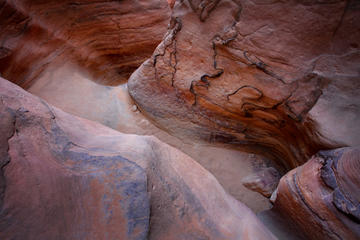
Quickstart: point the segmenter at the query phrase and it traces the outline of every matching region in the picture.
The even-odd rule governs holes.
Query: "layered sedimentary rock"
[[[335,136],[332,140],[352,145],[358,143],[360,98],[357,93],[359,89],[359,74],[360,8],[357,1],[286,1],[188,0],[175,2],[170,27],[151,58],[144,63],[130,78],[128,84],[130,93],[142,111],[160,127],[179,137],[214,143],[222,143],[248,151],[261,153],[273,159],[278,165],[278,169],[290,169],[303,163],[313,154],[322,149],[327,149],[333,145],[320,135]],[[339,116],[344,125],[353,127],[336,128]],[[312,109],[316,122],[308,114]],[[317,122],[323,123],[321,129],[317,128]],[[336,111],[343,113],[337,117]],[[321,104],[317,107],[317,103],[320,98]]]
[[[156,135],[195,157],[225,180],[227,190],[252,204],[258,210],[261,200],[238,188],[242,176],[255,172],[243,181],[247,187],[268,197],[276,187],[280,173],[304,163],[313,153],[333,147],[325,137],[349,145],[360,145],[359,45],[360,39],[360,6],[358,1],[269,1],[265,0],[245,1],[231,0],[97,1],[93,0],[61,1],[0,0],[0,71],[1,75],[69,112],[100,122],[115,129],[138,134]],[[0,239],[253,239],[273,239],[272,235],[257,219],[250,210],[227,194],[214,177],[186,155],[154,138],[122,134],[96,123],[69,115],[1,79],[0,84]],[[343,148],[318,153],[307,163],[287,173],[272,197],[276,207],[262,216],[278,236],[290,240],[298,230],[307,239],[356,239],[360,238],[359,149]],[[220,144],[262,154],[274,160],[276,171],[265,158],[255,170],[256,160],[234,152],[226,156],[222,150],[199,147],[198,142]],[[149,57],[163,36],[162,41],[153,54],[131,77],[128,85],[132,96],[138,106],[134,106],[126,94],[126,86],[113,87],[105,86],[123,83],[142,62]],[[159,130],[142,117],[138,109],[169,133],[181,138],[186,144]],[[174,11],[170,20],[170,7]],[[164,35],[169,20],[168,32]]]
[[[0,78],[0,103],[1,137],[0,160],[1,166],[0,191],[0,239],[180,239],[273,239],[272,234],[262,225],[248,208],[228,195],[219,184],[214,177],[188,156],[154,138],[122,134],[97,123],[67,114],[5,80]]]
[[[170,13],[167,1],[156,0],[146,1],[142,0],[110,1],[81,0],[77,1],[42,1],[20,0],[14,1],[0,0],[0,72],[6,79],[10,80],[23,87],[29,88],[37,78],[50,66],[60,67],[65,62],[73,61],[90,71],[96,81],[108,85],[115,85],[127,80],[131,73],[146,59],[150,56],[166,30]]]
[[[193,144],[192,139],[186,139],[186,144],[151,124],[138,110],[132,111],[133,103],[127,92],[126,84],[116,85],[127,79],[130,73],[151,55],[165,33],[170,17],[170,9],[165,1],[65,1],[0,1],[2,2],[0,14],[0,45],[4,51],[0,61],[0,74],[25,88],[31,93],[44,99],[49,103],[69,113],[98,122],[122,132],[143,135],[153,135],[169,144],[178,148],[199,162],[214,174],[225,189],[256,212],[270,207],[269,203],[261,196],[245,188],[238,180],[254,171],[254,165],[262,165],[263,161],[259,164],[253,164],[256,160],[260,161],[262,157],[251,157],[247,154],[231,150]],[[19,20],[26,20],[26,26]],[[169,1],[171,7],[175,1]]]
[[[341,148],[328,151],[322,151],[312,157],[306,164],[291,171],[282,178],[278,187],[276,199],[273,211],[277,213],[299,228],[307,235],[307,239],[360,239],[360,197],[359,193],[360,183],[360,148]]]

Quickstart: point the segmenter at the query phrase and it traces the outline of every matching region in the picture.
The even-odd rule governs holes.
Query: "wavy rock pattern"
[[[333,150],[320,152],[309,160],[306,164],[291,171],[282,178],[278,187],[276,200],[273,211],[277,212],[297,226],[307,235],[307,239],[359,239],[360,235],[360,199],[359,195],[360,179],[359,173],[360,169],[360,150],[357,148],[342,148]]]
[[[166,31],[166,26],[170,18],[170,11],[165,0],[157,1],[96,1],[90,0],[57,2],[40,0],[34,1],[5,1],[0,12],[0,42],[5,46],[0,54],[0,74],[25,88],[31,93],[42,98],[51,104],[69,113],[98,122],[125,133],[131,133],[141,135],[156,135],[160,140],[179,148],[199,162],[217,176],[222,185],[234,196],[249,206],[255,211],[259,211],[270,206],[266,199],[245,189],[240,181],[234,184],[234,179],[242,178],[252,172],[253,164],[247,154],[226,149],[214,152],[214,148],[194,146],[189,139],[185,147],[181,141],[154,126],[138,111],[132,112],[131,108],[134,103],[128,96],[126,84],[111,87],[106,85],[115,85],[127,79],[131,72],[150,56]],[[22,34],[13,36],[11,29],[20,28],[22,23],[17,23],[17,18],[29,16],[31,20]],[[211,159],[226,159],[229,163],[221,162],[222,169],[217,167],[218,162]],[[125,67],[120,75],[116,69],[119,64]],[[231,174],[226,168],[230,168]]]
[[[303,164],[312,155],[323,149],[305,164],[289,172],[281,181],[271,198],[276,207],[263,217],[288,239],[292,231],[307,235],[306,239],[358,239],[360,235],[360,197],[359,192],[360,150],[353,148],[326,150],[336,145],[327,142],[326,137],[351,145],[359,145],[360,121],[359,72],[360,58],[360,6],[357,0],[302,1],[172,0],[100,1],[96,0],[60,1],[0,0],[0,74],[15,83],[40,94],[43,89],[50,90],[44,94],[55,102],[62,93],[58,87],[72,88],[63,103],[77,115],[87,115],[119,130],[118,118],[122,113],[118,104],[123,95],[120,89],[78,82],[92,80],[105,85],[117,85],[126,81],[130,75],[158,46],[153,54],[130,78],[128,87],[140,110],[166,131],[183,139],[229,146],[246,151],[260,153],[272,159],[277,169],[269,168],[249,176],[244,182],[248,187],[268,197],[276,187],[280,173]],[[154,138],[122,134],[96,123],[69,115],[0,78],[0,239],[7,239],[223,239],[274,239],[273,235],[263,226],[249,209],[228,195],[213,176],[186,155]],[[73,102],[80,97],[93,100],[86,106]],[[167,32],[161,41],[169,16],[170,7],[173,11]],[[71,79],[55,84],[63,75]],[[108,99],[115,100],[105,108]],[[273,222],[272,215],[280,220]],[[290,222],[293,228],[286,227]]]
[[[319,150],[331,147],[318,131],[316,124],[308,114],[325,91],[325,87],[339,80],[353,84],[357,90],[359,73],[353,72],[360,59],[358,44],[360,37],[358,32],[347,36],[344,41],[344,34],[360,27],[359,8],[357,1],[331,1],[319,2],[313,1],[299,2],[216,0],[189,0],[175,2],[169,30],[151,58],[144,63],[130,78],[128,84],[130,94],[137,103],[140,109],[160,127],[182,138],[190,138],[195,140],[230,145],[246,151],[261,153],[273,159],[280,169],[290,169],[300,165]],[[346,57],[348,61],[328,63],[327,68],[320,67],[322,62]],[[338,68],[342,74],[338,77],[331,68]],[[359,97],[351,100],[357,107],[360,102]]]
[[[25,88],[29,88],[44,70],[50,66],[60,66],[65,62],[74,61],[91,72],[99,83],[110,85],[116,85],[127,80],[131,73],[146,59],[151,55],[156,46],[160,41],[168,23],[169,15],[169,8],[166,1],[156,0],[147,1],[143,0],[110,1],[106,0],[102,1],[95,0],[37,1],[28,0],[14,1],[0,0],[0,71],[3,77]]]

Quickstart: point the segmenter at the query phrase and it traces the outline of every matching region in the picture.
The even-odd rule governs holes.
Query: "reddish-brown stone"
[[[30,87],[43,71],[50,66],[61,66],[65,62],[74,61],[87,69],[93,74],[96,81],[108,85],[115,85],[127,80],[131,73],[145,60],[151,55],[156,46],[160,42],[168,24],[170,10],[166,1],[156,0],[146,1],[142,0],[110,1],[85,0],[73,1],[69,0],[63,1],[52,0],[48,1],[19,0],[15,1],[0,0],[0,72],[2,76],[23,87]]]
[[[327,1],[323,2],[311,1],[242,1],[232,0],[212,1],[189,0],[175,2],[169,30],[151,58],[144,63],[130,78],[128,83],[130,94],[144,113],[162,128],[182,138],[215,143],[223,143],[245,150],[264,154],[273,159],[277,164],[288,170],[302,164],[313,154],[319,150],[331,147],[319,132],[320,129],[308,114],[320,97],[324,96],[319,108],[322,112],[316,120],[322,122],[327,128],[332,127],[329,132],[337,132],[337,122],[330,123],[323,120],[322,116],[326,116],[335,109],[343,113],[342,122],[355,126],[345,131],[355,140],[360,130],[358,117],[360,112],[352,106],[360,106],[360,98],[354,91],[359,89],[359,72],[355,70],[360,62],[359,48],[355,43],[360,41],[360,13],[357,1]],[[331,90],[341,85],[354,87],[347,89]],[[340,95],[344,97],[335,104],[331,101]],[[332,140],[341,141],[345,138],[341,137]]]
[[[168,31],[152,56],[132,75],[128,87],[140,110],[167,132],[191,142],[202,141],[233,146],[242,150],[260,153],[273,159],[278,170],[290,169],[303,163],[315,152],[334,146],[327,143],[326,137],[350,145],[358,145],[360,129],[359,67],[360,61],[360,10],[358,1],[241,1],[236,0],[100,1],[91,0],[61,1],[0,0],[0,74],[13,82],[57,102],[62,93],[58,87],[72,88],[56,106],[62,106],[75,114],[96,120],[117,129],[124,129],[118,124],[121,108],[118,104],[123,96],[119,89],[83,83],[90,79],[106,85],[115,85],[125,81],[142,62],[149,57],[163,36],[169,17],[170,7],[173,11]],[[96,123],[66,114],[2,79],[0,86],[0,239],[191,239],[273,239],[272,235],[245,206],[231,198],[210,174],[186,155],[154,138],[122,134]],[[283,230],[285,236],[298,229],[310,239],[356,239],[360,237],[359,150],[350,148],[321,152],[304,165],[291,171],[283,178],[273,196],[275,207],[269,214],[294,227]],[[277,177],[261,171],[246,180],[248,187],[269,196],[277,184]],[[93,101],[80,103],[80,97]],[[63,76],[70,79],[57,84]]]
[[[356,148],[341,148],[328,151],[322,151],[315,155],[305,164],[291,171],[282,178],[278,187],[276,199],[273,211],[278,213],[300,229],[306,234],[308,239],[360,239],[360,199],[359,195],[360,181],[360,149]]]
[[[229,239],[275,239],[248,208],[227,194],[213,176],[188,156],[153,137],[123,134],[97,123],[67,114],[5,80],[0,78],[0,140],[2,144],[0,150],[1,177],[0,182],[0,239],[145,239],[162,240]]]

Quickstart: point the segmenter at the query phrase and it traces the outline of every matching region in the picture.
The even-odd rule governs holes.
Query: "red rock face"
[[[0,78],[0,121],[1,125],[0,148],[0,239],[152,239],[156,240],[169,239],[235,239],[275,239],[248,208],[228,195],[213,176],[188,156],[154,138],[123,134],[94,122],[67,114],[5,80]]]
[[[146,120],[141,113],[129,111],[134,103],[128,96],[126,85],[108,87],[108,84],[114,85],[127,79],[133,69],[140,65],[145,59],[149,57],[162,38],[169,20],[170,10],[165,0],[161,1],[119,1],[105,2],[88,0],[75,3],[71,2],[37,1],[7,1],[2,7],[0,14],[4,19],[0,18],[0,47],[2,42],[7,49],[12,49],[7,57],[0,59],[0,74],[25,88],[33,94],[42,98],[51,104],[69,113],[98,122],[122,132],[137,134],[156,135],[160,139],[172,145],[176,145],[196,160],[203,159],[202,164],[218,176],[221,183],[232,195],[243,201],[255,211],[270,207],[269,203],[255,193],[246,192],[239,180],[236,185],[232,183],[252,172],[252,165],[247,155],[230,150],[222,150],[218,151],[204,147],[198,148],[192,144],[191,139],[185,149],[181,141],[173,137],[169,139],[167,133],[158,129]],[[30,16],[26,29],[13,35],[11,31],[22,27],[16,16],[21,17]],[[229,163],[221,162],[223,169],[214,168],[218,163],[210,159],[229,159]],[[117,71],[117,66],[125,67],[123,74],[119,75]],[[233,174],[229,173],[224,167],[228,165]],[[121,26],[121,32],[116,25]],[[221,175],[225,170],[227,175]],[[228,152],[229,157],[225,156]]]
[[[0,73],[6,78],[23,87],[30,87],[43,71],[50,66],[60,66],[65,62],[73,61],[89,70],[98,82],[109,85],[115,85],[127,80],[131,73],[146,59],[151,55],[156,46],[160,42],[168,24],[169,14],[169,8],[166,1],[153,0],[149,1],[138,0],[114,1],[95,1],[91,0],[71,1],[34,1],[30,0],[12,1],[0,0]]]
[[[323,151],[312,157],[306,164],[291,171],[281,179],[277,192],[277,195],[273,211],[280,213],[297,226],[306,234],[308,239],[359,239],[360,235],[360,208],[359,204],[360,200],[359,192],[360,182],[359,169],[360,171],[360,150],[357,148],[342,148],[329,151]]]
[[[132,117],[122,115],[127,107],[124,87],[101,86],[90,81],[108,85],[122,84],[139,65],[149,57],[159,42],[154,54],[130,77],[128,87],[140,110],[166,131],[191,143],[206,142],[262,154],[272,159],[277,170],[270,167],[257,172],[244,180],[244,184],[267,197],[277,188],[272,196],[275,206],[267,217],[279,218],[284,226],[290,223],[294,228],[283,229],[286,240],[294,231],[307,235],[306,239],[356,239],[360,237],[359,150],[352,148],[325,150],[334,147],[325,137],[353,146],[359,144],[360,122],[359,68],[360,62],[360,6],[358,1],[269,1],[207,0],[165,1],[151,0],[97,1],[93,0],[61,1],[0,0],[0,74],[15,83],[46,98],[78,115],[85,116],[117,129],[128,130],[125,119],[136,120]],[[0,239],[179,239],[275,239],[249,209],[229,196],[215,178],[188,156],[153,137],[123,134],[96,123],[67,114],[0,78]],[[322,150],[305,164],[291,171],[279,181],[278,173],[299,166],[318,150]],[[222,161],[220,150],[212,160]],[[142,134],[148,134],[149,128],[144,127]],[[170,20],[170,7],[174,11]],[[163,36],[169,21],[168,32]]]
[[[142,111],[155,121],[157,125],[180,137],[215,143],[224,143],[244,150],[260,153],[272,158],[282,169],[290,169],[303,163],[313,154],[322,149],[328,149],[331,145],[321,137],[316,124],[308,114],[325,91],[327,99],[331,98],[327,88],[336,84],[353,85],[357,90],[359,74],[355,69],[360,60],[358,45],[360,38],[360,31],[351,30],[360,28],[359,7],[356,1],[343,1],[319,3],[315,1],[297,2],[249,1],[190,1],[176,1],[169,30],[151,58],[142,65],[130,78],[128,84],[130,93]],[[351,101],[358,107],[360,99],[356,96]],[[352,92],[339,91],[348,96],[353,96]],[[355,121],[345,119],[347,124]]]

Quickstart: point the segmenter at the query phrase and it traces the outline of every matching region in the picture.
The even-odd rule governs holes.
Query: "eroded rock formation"
[[[359,194],[360,180],[360,152],[359,148],[342,148],[328,151],[322,151],[312,157],[306,164],[291,171],[282,178],[278,187],[275,205],[273,211],[277,212],[297,226],[307,235],[307,239],[359,239],[360,235],[360,198]]]
[[[227,194],[213,176],[188,156],[154,138],[123,134],[96,123],[67,114],[5,80],[0,78],[0,114],[2,135],[0,137],[1,144],[0,215],[0,239],[157,239],[275,239],[248,208]]]
[[[283,169],[290,169],[300,165],[319,150],[331,148],[331,144],[319,133],[317,125],[308,114],[323,94],[325,100],[319,108],[324,112],[325,105],[330,109],[337,107],[331,105],[331,96],[337,96],[340,92],[352,100],[339,100],[337,105],[359,107],[360,100],[354,89],[359,89],[359,76],[358,67],[360,60],[359,48],[360,34],[360,8],[357,1],[288,1],[284,2],[272,1],[242,1],[232,0],[212,1],[188,0],[178,1],[174,5],[170,28],[151,58],[144,63],[130,78],[128,84],[130,93],[142,111],[162,128],[180,137],[215,143],[223,143],[234,146],[243,150],[261,153],[271,158]],[[359,111],[352,109],[350,115],[344,114],[342,120],[347,124],[358,125],[358,120],[353,118],[352,113],[359,117]],[[327,89],[336,89],[338,85],[354,87],[350,89],[334,92]],[[355,131],[347,131],[355,140],[360,128],[356,127]],[[317,119],[326,126],[338,124],[321,121],[321,116]],[[333,140],[345,142],[338,138]]]
[[[130,109],[134,104],[127,94],[126,83],[115,86],[107,86],[124,82],[133,70],[149,57],[160,41],[170,20],[170,10],[165,1],[76,1],[55,2],[49,1],[4,1],[0,15],[0,41],[4,47],[11,50],[4,58],[0,59],[0,75],[20,85],[33,94],[42,98],[51,104],[69,113],[98,122],[124,133],[129,133],[143,135],[153,135],[165,142],[180,149],[200,163],[214,174],[225,189],[256,212],[269,208],[270,204],[259,195],[246,189],[238,180],[254,171],[253,163],[254,159],[260,160],[264,158],[259,156],[252,158],[247,154],[227,149],[222,149],[206,146],[194,145],[191,139],[186,139],[186,144],[156,127],[151,123],[138,111],[134,112]],[[29,16],[27,27],[21,33],[22,22],[18,23],[15,21]],[[118,74],[116,67],[124,66],[122,74]],[[51,31],[56,31],[56,35],[52,34]],[[62,39],[57,41],[57,37]]]
[[[244,175],[250,175],[242,181],[247,187],[268,197],[275,203],[274,209],[258,214],[268,228],[281,239],[358,239],[360,235],[359,149],[352,148],[328,149],[340,145],[359,145],[360,121],[360,49],[360,6],[357,0],[322,1],[156,0],[97,1],[93,0],[61,1],[0,0],[0,75],[66,111],[128,133],[153,135],[181,150],[171,147],[155,138],[120,133],[96,123],[68,114],[0,78],[0,239],[196,239],[274,239],[272,235],[247,207],[227,194],[214,177],[193,160],[195,155],[199,162],[218,173],[228,191],[256,209],[264,209],[264,197],[251,195],[239,186]],[[201,146],[197,143],[209,143],[262,154],[264,158],[246,157],[235,151],[225,155],[222,149]],[[158,43],[160,43],[151,57],[130,77],[129,90],[137,106],[128,98],[126,84],[114,86],[125,82],[133,71],[150,56]],[[308,162],[285,175],[276,189],[280,174],[302,164],[320,149]],[[153,120],[163,131],[150,124],[138,110]],[[265,157],[274,160],[272,165]]]
[[[110,1],[85,0],[45,1],[19,0],[15,1],[0,0],[0,71],[3,77],[25,88],[29,88],[44,70],[51,66],[60,67],[65,62],[73,61],[90,71],[96,81],[108,85],[116,85],[127,80],[131,73],[146,59],[151,55],[156,46],[161,40],[169,20],[169,7],[166,1],[156,0],[146,1],[142,0]]]

